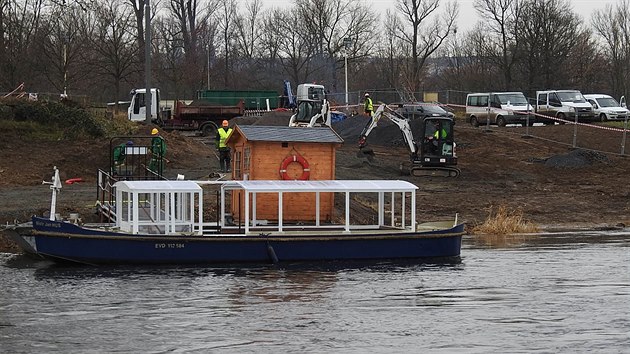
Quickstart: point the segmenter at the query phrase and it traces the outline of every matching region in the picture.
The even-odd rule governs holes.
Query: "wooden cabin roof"
[[[247,125],[235,125],[236,131],[240,133],[246,140],[251,141],[287,142],[329,143],[334,143],[336,144],[343,143],[343,139],[332,129],[328,127],[317,127],[309,128],[299,127],[277,126]]]

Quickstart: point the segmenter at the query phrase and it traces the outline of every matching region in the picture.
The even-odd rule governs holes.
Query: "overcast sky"
[[[574,10],[577,13],[584,19],[585,23],[590,24],[591,14],[593,11],[603,9],[608,4],[614,5],[622,0],[570,0]],[[457,0],[460,7],[460,14],[457,23],[458,30],[463,31],[467,31],[473,28],[475,24],[479,21],[478,15],[473,6],[474,0]],[[383,18],[387,9],[394,9],[395,0],[361,0],[372,4],[375,11]],[[287,5],[292,0],[262,0],[265,7],[271,6],[278,7]]]

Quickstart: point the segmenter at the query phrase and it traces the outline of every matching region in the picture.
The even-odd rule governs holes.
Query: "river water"
[[[583,233],[465,239],[461,261],[449,264],[381,263],[235,267],[116,267],[102,268],[60,266],[7,254],[0,255],[0,353],[71,353],[116,352],[130,353],[199,352],[240,353],[244,352],[389,353],[435,352],[442,353],[566,352],[630,353],[630,232],[590,232]]]

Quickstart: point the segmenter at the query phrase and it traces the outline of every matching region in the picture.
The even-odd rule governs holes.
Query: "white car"
[[[598,117],[600,121],[615,120],[625,120],[628,116],[630,112],[627,108],[623,107],[612,97],[608,95],[602,94],[587,94],[583,96],[587,99],[587,100],[593,107],[594,112],[597,118]]]

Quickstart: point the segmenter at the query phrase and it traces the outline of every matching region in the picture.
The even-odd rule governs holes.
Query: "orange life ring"
[[[283,180],[289,180],[293,179],[287,174],[287,169],[288,165],[294,162],[299,163],[302,167],[303,171],[302,175],[297,180],[308,180],[310,176],[310,170],[308,161],[304,157],[300,155],[292,155],[288,156],[282,161],[281,166],[279,171],[280,175]]]

